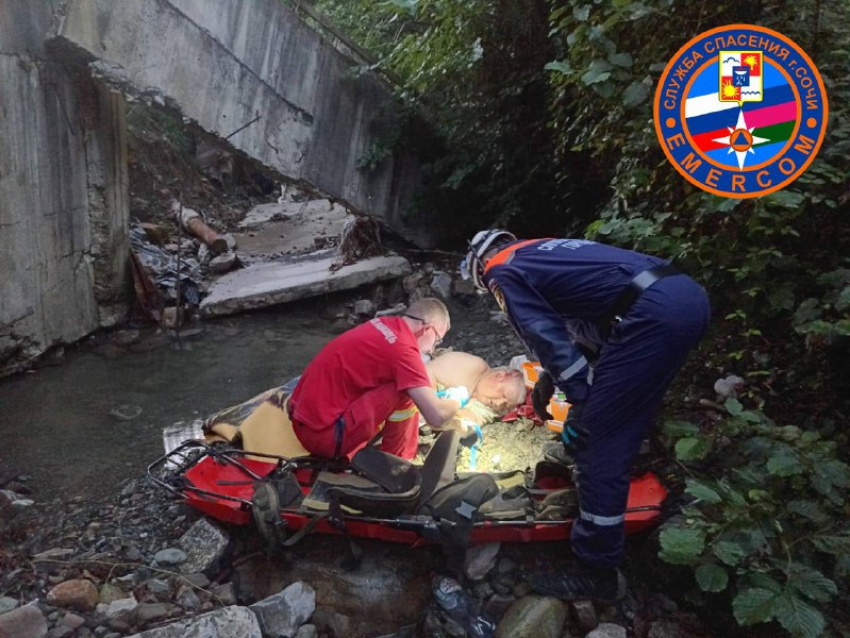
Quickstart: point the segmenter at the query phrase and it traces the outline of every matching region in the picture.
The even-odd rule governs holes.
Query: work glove
[[[536,383],[532,392],[532,404],[534,411],[539,418],[544,421],[554,418],[548,411],[548,405],[555,391],[555,386],[552,378],[549,373],[544,371],[540,375]]]
[[[470,393],[466,386],[456,386],[454,387],[450,387],[436,393],[439,398],[454,400],[459,402],[461,408],[467,404],[470,398]]]
[[[572,404],[567,414],[562,433],[562,441],[567,452],[572,456],[574,456],[585,449],[587,445],[589,437],[589,432],[582,424],[581,416],[583,409],[583,404]]]

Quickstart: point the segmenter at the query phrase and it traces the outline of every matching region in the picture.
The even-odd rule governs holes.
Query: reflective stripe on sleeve
[[[613,526],[624,522],[625,518],[625,514],[617,516],[606,517],[593,514],[583,511],[581,511],[581,517],[582,519],[593,523],[600,526]]]
[[[588,364],[587,360],[583,355],[572,365],[561,373],[562,374],[558,377],[558,381],[564,381],[568,379],[579,372],[583,368]]]
[[[388,420],[394,422],[398,422],[406,420],[414,416],[418,411],[418,410],[415,406],[405,410],[397,410],[391,414]]]

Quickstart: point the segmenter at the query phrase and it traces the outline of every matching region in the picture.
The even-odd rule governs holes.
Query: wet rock
[[[650,626],[647,638],[687,638],[688,633],[675,621],[667,619],[652,622]]]
[[[167,578],[154,578],[145,583],[145,587],[148,591],[156,596],[163,597],[168,596],[171,589],[171,585]]]
[[[99,605],[98,610],[103,616],[110,620],[116,619],[125,620],[130,619],[137,609],[139,604],[134,596],[130,597],[114,600],[107,605]]]
[[[297,582],[278,593],[254,604],[249,607],[256,614],[264,634],[292,638],[300,626],[309,620],[315,609],[315,592],[310,586],[302,582]]]
[[[19,604],[17,600],[13,598],[3,596],[5,597],[0,597],[0,615],[13,610],[13,609],[17,608]]]
[[[68,627],[73,630],[78,628],[85,624],[85,619],[82,617],[75,614],[70,613],[66,613],[62,619],[61,624]]]
[[[179,605],[189,610],[197,610],[201,605],[201,601],[192,588],[184,588],[179,595],[177,601]]]
[[[611,623],[604,623],[599,625],[596,629],[587,634],[586,638],[627,638],[627,630],[622,626]]]
[[[207,588],[210,584],[210,580],[205,574],[201,573],[189,573],[184,576],[184,581],[194,587],[203,589]]]
[[[124,555],[125,559],[129,561],[136,562],[143,560],[143,556],[139,550],[135,547],[130,547],[125,550]]]
[[[430,283],[431,290],[440,298],[445,301],[449,300],[451,296],[452,280],[450,275],[441,271],[435,271],[432,276]]]
[[[57,625],[50,630],[47,635],[47,638],[64,638],[72,634],[74,630],[66,626],[61,625]]]
[[[256,616],[246,607],[229,606],[185,621],[177,622],[133,635],[132,638],[230,638],[234,637],[245,638],[263,638]]]
[[[318,633],[315,625],[310,624],[306,624],[299,628],[294,638],[317,638]]]
[[[567,616],[567,608],[562,602],[554,598],[533,596],[528,596],[517,601],[507,610],[498,626],[496,633],[496,638],[560,638]]]
[[[577,625],[582,632],[588,632],[596,628],[599,624],[599,620],[593,602],[586,601],[575,601],[570,604]]]
[[[181,538],[179,544],[185,550],[187,558],[180,568],[182,573],[203,573],[209,577],[214,576],[225,557],[230,546],[230,539],[227,533],[220,527],[207,519],[199,519]]]
[[[29,604],[0,615],[0,638],[44,638],[48,631],[47,622],[43,614],[35,604]]]
[[[210,260],[209,265],[210,270],[215,273],[224,273],[230,271],[234,266],[238,257],[235,252],[227,252]]]
[[[481,580],[495,567],[501,545],[500,543],[496,542],[473,546],[467,550],[464,563],[464,572],[466,576],[472,580]]]
[[[168,617],[169,613],[169,607],[162,603],[139,603],[135,611],[135,617],[138,622],[143,625],[158,621]]]
[[[230,606],[236,604],[236,595],[233,583],[227,583],[219,585],[214,585],[210,587],[210,591],[217,600],[222,606]]]
[[[159,565],[176,565],[185,563],[187,559],[187,554],[182,550],[175,548],[167,548],[157,552],[154,557],[154,561]]]
[[[127,593],[122,589],[116,585],[111,583],[106,583],[101,588],[99,596],[99,603],[107,605],[114,601],[127,597]]]
[[[366,299],[361,299],[355,302],[353,310],[355,316],[361,319],[374,317],[377,309],[373,301]]]
[[[484,612],[496,619],[501,619],[510,607],[516,600],[515,596],[507,595],[495,594],[488,599],[484,606]]]
[[[76,579],[63,582],[51,589],[47,596],[47,602],[51,605],[61,607],[68,607],[84,611],[91,611],[95,609],[98,599],[98,592],[96,587],[91,581],[83,579]]]
[[[349,616],[339,613],[331,613],[328,624],[330,630],[335,638],[346,638],[352,635],[351,629],[353,624],[352,620]]]

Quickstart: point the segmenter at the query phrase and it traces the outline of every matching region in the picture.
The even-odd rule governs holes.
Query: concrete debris
[[[221,274],[229,271],[234,267],[237,262],[237,256],[235,252],[226,252],[218,256],[209,261],[209,269],[214,273]]]
[[[189,574],[202,573],[212,578],[221,565],[230,547],[230,537],[221,527],[208,519],[202,518],[195,523],[180,539],[180,546],[185,550],[187,558],[180,568],[182,573]]]
[[[224,275],[210,286],[209,295],[201,304],[201,313],[208,316],[219,316],[237,313],[249,309],[265,307],[336,291],[354,288],[365,284],[404,276],[410,272],[410,263],[401,256],[384,256],[370,258],[342,268],[331,274],[330,269],[334,257],[305,258],[289,264],[274,263],[258,264]]]
[[[294,638],[300,626],[306,623],[312,615],[315,609],[315,591],[308,585],[302,582],[296,582],[277,594],[269,597],[250,606],[251,610],[256,614],[264,635],[269,636],[281,636],[285,638]]]

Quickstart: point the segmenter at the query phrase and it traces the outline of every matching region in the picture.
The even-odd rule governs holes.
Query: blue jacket
[[[581,404],[587,397],[589,365],[584,352],[598,352],[605,340],[598,325],[611,311],[618,296],[637,273],[666,262],[658,258],[585,240],[567,239],[543,239],[515,242],[506,247],[488,262],[483,279],[521,338],[571,402]]]

